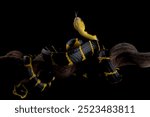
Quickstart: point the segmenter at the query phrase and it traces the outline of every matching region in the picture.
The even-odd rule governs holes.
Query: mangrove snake
[[[54,80],[55,80],[55,76],[57,76],[57,74],[65,74],[65,72],[57,69],[61,68],[59,69],[66,67],[64,68],[69,68],[65,71],[68,71],[72,66],[85,60],[89,58],[87,57],[94,55],[92,54],[96,54],[99,61],[99,62],[104,64],[104,68],[102,69],[105,69],[104,74],[108,80],[112,83],[113,83],[117,82],[121,80],[120,76],[117,70],[110,61],[109,55],[108,55],[106,50],[105,49],[101,49],[99,52],[99,46],[97,42],[98,41],[88,41],[84,43],[82,43],[77,47],[73,48],[75,49],[67,48],[68,51],[62,53],[56,52],[58,53],[54,52],[50,53],[50,51],[47,47],[47,49],[43,48],[41,52],[42,56],[47,56],[49,58],[52,56],[55,63],[59,68],[53,70],[54,73],[53,74],[48,82],[43,82],[42,79],[39,79],[37,74],[34,72],[32,64],[32,60],[30,56],[24,56],[24,64],[27,69],[28,75],[28,85],[29,83],[31,87],[29,88],[35,88],[41,92],[42,92],[49,88]],[[26,98],[28,91],[24,84],[20,85],[22,83],[15,85],[14,89],[13,94],[19,96],[23,99]],[[64,61],[62,60],[64,66],[59,65],[55,59],[60,59],[59,54],[64,57],[61,57],[66,59],[66,61]],[[69,46],[74,43],[76,39],[72,39],[66,43],[66,45],[68,44]],[[24,89],[24,93],[19,94],[19,91],[17,94],[17,88],[19,89],[21,87]],[[46,61],[45,57],[43,57],[44,61]],[[52,67],[54,66],[50,66],[48,67]],[[72,74],[74,72],[73,70]],[[52,55],[53,53],[53,57]]]
[[[67,73],[66,77],[67,77],[76,71],[73,68],[74,65],[81,62],[86,60],[90,56],[96,55],[99,61],[99,63],[104,63],[105,69],[104,74],[107,78],[107,79],[113,83],[120,81],[120,76],[117,70],[112,64],[109,57],[109,54],[106,54],[106,50],[104,48],[100,48],[99,41],[96,35],[92,35],[86,32],[85,29],[85,25],[81,18],[80,18],[76,16],[73,23],[74,27],[79,33],[82,36],[87,39],[84,43],[83,41],[76,38],[74,38],[70,40],[66,43],[66,51],[64,52],[59,52],[53,51],[48,47],[43,48],[40,55],[44,62],[48,61],[52,62],[51,66],[48,67],[52,67],[53,71],[49,71],[51,72],[55,72],[49,77],[51,77],[49,81],[47,82],[42,82],[42,79],[39,79],[38,74],[34,72],[31,56],[24,56],[24,66],[26,67],[28,74],[28,84],[31,84],[32,87],[30,88],[35,88],[40,90],[41,93],[50,87],[52,82],[55,80],[55,75],[57,78],[58,74],[65,74],[64,69],[62,72],[62,68],[65,69],[66,73],[70,70],[70,74],[68,75]],[[20,83],[14,86],[13,94],[18,96],[23,99],[26,98],[27,94],[28,94],[28,90],[25,86],[23,82],[20,82]],[[16,90],[20,88],[22,89],[22,92]],[[61,63],[59,63],[61,57]]]

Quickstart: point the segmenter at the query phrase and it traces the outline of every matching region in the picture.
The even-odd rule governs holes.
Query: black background
[[[0,55],[3,55],[11,50],[19,50],[26,54],[36,54],[40,53],[41,49],[49,43],[51,43],[58,48],[63,48],[68,40],[76,36],[76,32],[73,28],[73,20],[75,16],[75,12],[78,12],[78,16],[82,18],[85,22],[87,31],[97,35],[100,41],[109,49],[118,43],[123,42],[127,42],[135,45],[137,49],[141,52],[150,52],[149,41],[149,20],[150,22],[149,14],[149,10],[146,3],[115,3],[110,3],[96,2],[92,1],[88,3],[86,2],[81,4],[79,1],[69,3],[68,2],[46,3],[8,3],[2,4],[1,11],[1,26],[0,49]],[[40,99],[149,99],[150,97],[148,94],[150,88],[149,84],[150,78],[150,69],[146,68],[142,69],[135,66],[127,66],[120,69],[123,76],[123,81],[116,85],[110,85],[105,82],[100,82],[95,81],[90,82],[86,81],[85,82],[76,80],[64,80],[60,83],[53,87],[49,93],[45,97]],[[30,99],[36,99],[34,96]]]

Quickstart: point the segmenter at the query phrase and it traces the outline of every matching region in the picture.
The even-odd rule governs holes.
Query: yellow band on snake
[[[116,70],[112,72],[104,72],[105,76],[107,77],[107,76],[116,74],[118,71]]]
[[[70,47],[69,44],[66,44],[66,49],[67,51]]]
[[[90,40],[89,42],[92,53],[93,55],[94,53],[94,49],[92,44]]]
[[[68,54],[68,52],[66,52],[66,57],[69,63],[68,65],[73,65],[73,63],[70,58]]]
[[[36,85],[35,83],[35,87],[39,84],[42,82],[40,81],[42,80],[38,79]]]
[[[19,83],[19,84],[14,86],[13,93],[14,95],[18,96],[22,99],[26,98],[28,93],[28,91],[26,87],[25,86]],[[16,87],[17,89],[20,85],[21,86],[22,85],[22,86],[25,90],[25,94],[23,95],[22,95],[18,93],[17,94]]]
[[[105,60],[110,60],[110,57],[98,57],[98,58],[100,61]]]
[[[84,61],[86,58],[82,49],[80,45],[79,49],[82,57],[82,61]]]
[[[96,41],[98,46],[98,50],[100,51],[100,46],[98,40]]]
[[[30,80],[34,78],[35,76],[36,78],[36,75],[33,70],[31,57],[30,60],[29,64],[27,64],[24,66],[28,68],[29,69],[30,69],[32,76],[28,79]]]
[[[79,40],[78,39],[77,37],[75,40],[74,46],[75,48],[80,46],[81,44]]]
[[[44,82],[43,87],[41,91],[41,92],[44,91],[44,90],[47,86],[46,82],[45,84]]]

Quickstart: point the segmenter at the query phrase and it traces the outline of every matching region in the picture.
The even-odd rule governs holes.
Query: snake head
[[[85,29],[85,25],[83,21],[80,17],[77,16],[77,13],[75,13],[75,16],[73,24],[75,29],[78,31],[80,30],[84,31]]]
[[[97,40],[97,36],[96,35],[92,35],[85,31],[85,25],[83,21],[80,17],[76,16],[78,15],[76,13],[75,16],[73,24],[74,28],[79,32],[79,34],[86,38],[90,40]]]

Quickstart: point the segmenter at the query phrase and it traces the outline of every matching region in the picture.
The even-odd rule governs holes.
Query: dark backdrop
[[[123,42],[127,42],[132,44],[136,46],[138,50],[142,52],[146,52],[150,51],[149,42],[149,23],[150,19],[148,15],[148,8],[146,4],[136,3],[101,3],[103,2],[97,3],[93,2],[89,3],[81,4],[78,1],[76,4],[72,3],[56,3],[50,3],[46,4],[36,3],[31,4],[29,3],[23,4],[25,3],[7,3],[2,7],[1,14],[1,26],[0,49],[0,55],[3,55],[11,50],[19,50],[26,54],[38,54],[44,46],[51,42],[57,48],[64,48],[66,42],[71,38],[76,37],[76,33],[73,27],[73,20],[75,16],[75,12],[78,12],[78,16],[82,18],[86,25],[88,31],[92,33],[97,35],[100,41],[109,49],[118,43]],[[66,82],[53,90],[43,99],[148,99],[150,98],[148,94],[150,88],[149,84],[150,78],[150,68],[141,69],[137,67],[133,66],[122,67],[121,71],[124,77],[123,82],[117,85],[113,86],[106,83],[93,81],[92,83],[88,83],[84,84],[84,82],[72,81]]]

